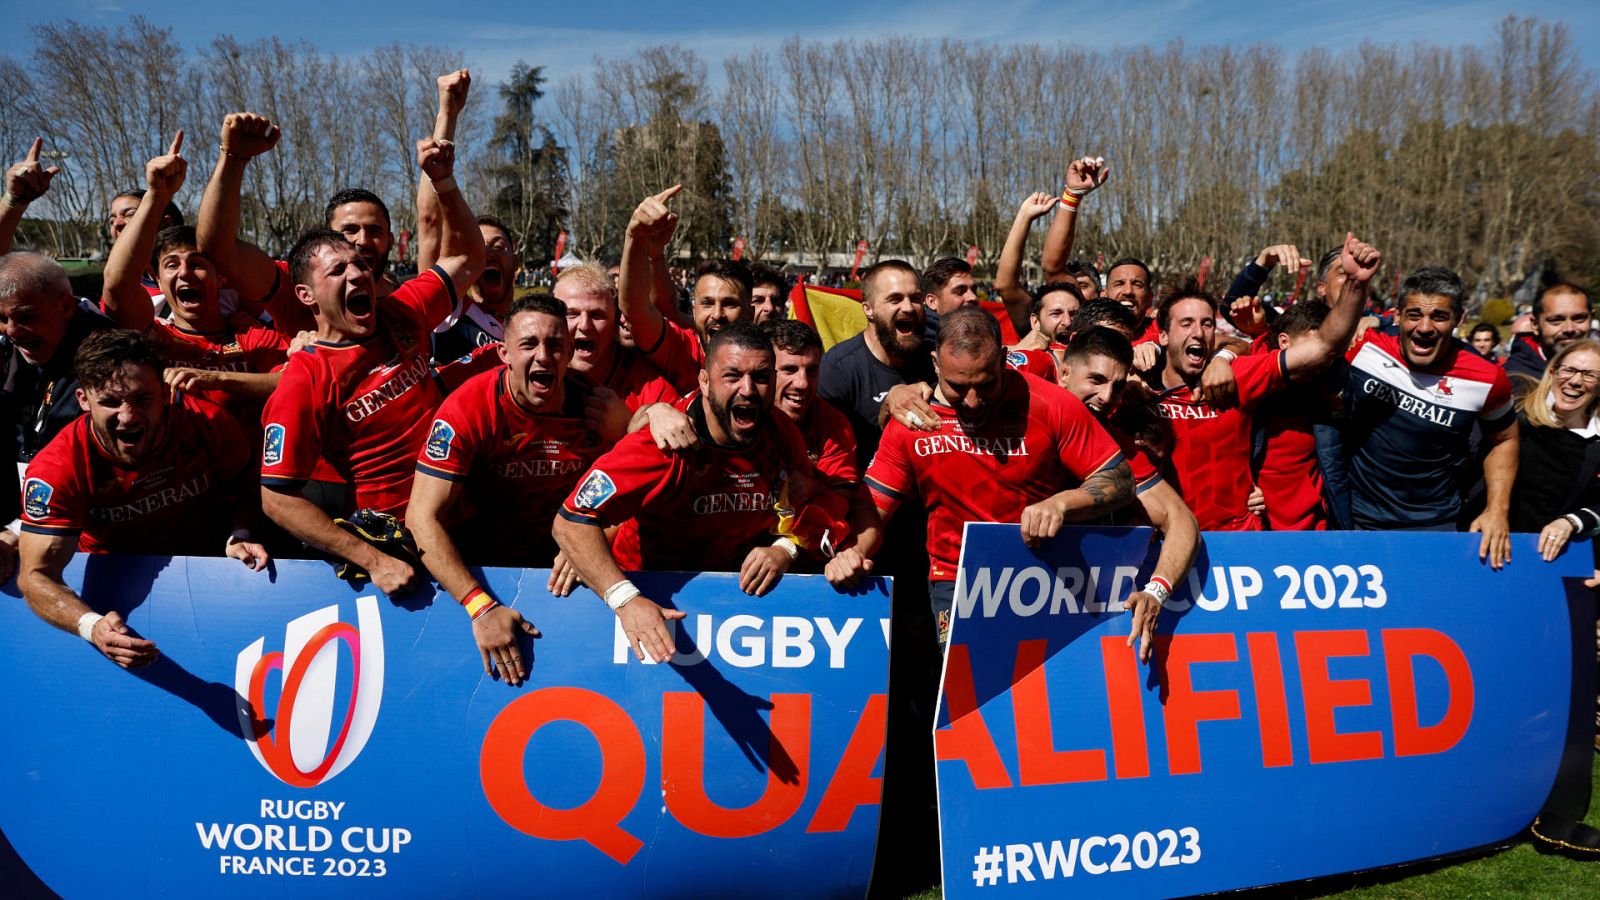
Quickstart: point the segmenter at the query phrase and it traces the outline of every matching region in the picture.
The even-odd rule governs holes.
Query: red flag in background
[[[551,268],[553,273],[559,273],[559,261],[563,256],[568,239],[568,233],[564,231],[560,231],[558,237],[552,262]]]
[[[869,248],[867,240],[859,240],[855,249],[855,256],[850,275],[850,280],[855,280],[861,263]]]
[[[965,258],[969,267],[975,266],[980,255],[979,247],[975,245],[970,245],[967,249]]]
[[[410,234],[409,229],[402,229],[399,235],[398,248],[398,259],[404,262],[407,258],[407,251]]]
[[[740,261],[746,246],[746,240],[742,237],[737,237],[733,243],[732,260],[736,262]]]
[[[1205,256],[1201,263],[1197,275],[1197,279],[1198,287],[1203,290],[1214,263],[1212,256]]]

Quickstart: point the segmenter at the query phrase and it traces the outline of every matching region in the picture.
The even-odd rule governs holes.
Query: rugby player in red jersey
[[[1120,427],[1115,417],[1131,369],[1133,352],[1127,337],[1109,328],[1097,327],[1084,330],[1072,339],[1064,355],[1059,385],[1083,402],[1116,441],[1128,460],[1139,506],[1145,520],[1161,532],[1164,541],[1150,580],[1143,590],[1131,594],[1126,602],[1134,619],[1129,645],[1139,639],[1141,661],[1149,661],[1153,652],[1154,627],[1161,608],[1174,586],[1187,575],[1199,545],[1199,529],[1196,519],[1177,492],[1163,478],[1148,452]]]
[[[410,495],[417,454],[426,442],[433,414],[442,399],[429,362],[429,335],[454,310],[482,267],[485,249],[476,222],[452,177],[453,147],[430,138],[417,142],[419,163],[438,195],[444,227],[437,264],[380,301],[367,260],[341,233],[321,228],[302,237],[291,254],[291,274],[300,303],[312,309],[317,324],[316,341],[290,357],[263,414],[262,504],[269,517],[298,539],[366,570],[378,588],[390,594],[412,583],[417,575],[410,565],[381,552],[336,525],[329,514],[301,493],[307,482],[331,468],[353,492],[353,501],[335,513],[365,508],[402,518]]]
[[[910,430],[897,420],[887,425],[865,479],[881,520],[861,528],[856,545],[840,552],[825,568],[831,583],[848,584],[872,570],[870,558],[881,543],[881,525],[903,501],[920,502],[927,509],[930,590],[941,644],[947,641],[964,522],[1019,522],[1024,540],[1031,546],[1055,535],[1064,523],[1102,518],[1133,499],[1135,490],[1130,468],[1117,444],[1079,400],[1056,387],[1005,367],[998,321],[979,307],[963,307],[943,316],[933,352],[939,382],[932,402],[939,428],[931,433]]]
[[[515,610],[499,605],[468,571],[467,564],[541,568],[552,566],[558,551],[549,529],[561,504],[604,447],[585,418],[586,389],[564,380],[572,349],[563,305],[552,297],[535,295],[518,300],[508,313],[506,340],[499,351],[505,365],[474,377],[446,399],[435,415],[429,438],[418,457],[407,521],[430,572],[472,615],[472,628],[487,674],[517,686],[527,675],[517,643],[521,635],[538,636],[538,631]]]
[[[621,339],[618,299],[615,281],[597,265],[585,263],[563,269],[551,292],[566,308],[568,333],[574,343],[570,373],[593,388],[591,397],[609,406],[613,399],[620,399],[626,410],[621,416],[622,425],[643,404],[642,397],[648,388],[653,396],[656,383],[663,375],[638,352],[624,345]],[[621,434],[609,426],[598,430],[615,438]],[[608,423],[615,410],[606,410],[604,417]]]
[[[217,403],[237,415],[249,434],[257,431],[261,404],[279,383],[276,368],[284,362],[289,342],[271,328],[259,325],[236,331],[224,316],[219,301],[220,277],[208,258],[198,248],[193,227],[161,228],[161,211],[185,181],[186,163],[180,153],[184,133],[180,131],[167,154],[151,160],[146,167],[147,189],[131,219],[107,258],[101,309],[122,327],[149,333],[169,365],[164,376],[168,383]],[[172,311],[171,320],[157,320],[140,277],[148,264],[157,274],[158,284]]]
[[[856,456],[857,443],[849,421],[842,412],[818,398],[819,372],[823,351],[820,337],[813,327],[797,320],[773,320],[767,328],[774,346],[776,374],[774,407],[796,424],[804,440],[806,452],[826,485],[852,493],[859,480]]]
[[[1163,368],[1144,376],[1156,398],[1158,413],[1171,424],[1176,442],[1166,474],[1194,512],[1203,530],[1260,531],[1262,522],[1247,507],[1250,492],[1251,416],[1265,397],[1294,380],[1304,380],[1333,363],[1348,345],[1366,301],[1367,285],[1382,259],[1377,250],[1347,234],[1341,256],[1345,282],[1322,325],[1285,349],[1238,358],[1231,364],[1237,383],[1238,404],[1223,410],[1204,396],[1195,396],[1216,342],[1216,301],[1200,291],[1181,289],[1164,300],[1157,313],[1166,349]]]
[[[554,537],[579,576],[615,610],[637,656],[665,663],[675,652],[665,621],[684,617],[683,611],[660,608],[627,580],[623,570],[662,569],[698,571],[739,571],[741,590],[758,597],[773,589],[799,553],[792,539],[772,537],[780,522],[776,501],[786,482],[811,475],[812,468],[791,426],[773,413],[774,359],[771,340],[755,325],[734,322],[712,336],[698,394],[681,401],[699,436],[695,446],[679,451],[661,450],[647,428],[630,434],[597,460],[564,504],[554,524]],[[608,547],[603,529],[620,525],[613,546]]]
[[[698,267],[693,276],[692,328],[683,326],[665,314],[653,297],[669,284],[664,257],[666,248],[676,229],[678,218],[665,204],[683,188],[678,185],[642,200],[628,223],[618,284],[619,299],[636,347],[683,394],[694,390],[705,359],[705,349],[711,336],[727,324],[752,321],[752,276],[747,265],[726,260],[709,260]]]
[[[86,414],[58,434],[31,462],[24,487],[19,586],[32,609],[47,622],[83,637],[120,666],[133,668],[154,661],[155,645],[130,633],[117,612],[95,613],[61,578],[75,551],[168,555],[212,555],[220,551],[258,571],[267,567],[268,553],[251,539],[248,527],[259,511],[250,498],[251,452],[232,416],[202,399],[180,395],[169,398],[158,350],[146,336],[127,330],[107,329],[86,337],[76,357],[77,399]]]
[[[270,313],[275,329],[291,340],[302,331],[317,331],[318,325],[307,306],[299,300],[287,261],[275,261],[259,248],[237,238],[245,167],[251,159],[273,149],[280,137],[279,127],[263,116],[241,111],[224,117],[219,158],[203,195],[196,228],[201,249],[241,297],[243,307],[253,313]],[[396,284],[386,273],[393,241],[389,212],[382,200],[368,190],[348,189],[335,194],[325,207],[325,227],[345,236],[358,250],[373,277],[374,299],[380,299],[395,290]]]

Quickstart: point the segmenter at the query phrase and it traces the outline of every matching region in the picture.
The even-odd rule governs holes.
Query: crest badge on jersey
[[[595,469],[586,478],[578,490],[575,498],[578,508],[592,510],[597,509],[616,493],[616,488],[611,478],[601,470]]]
[[[272,423],[266,426],[264,430],[263,464],[268,466],[280,463],[282,459],[286,433],[284,425]]]
[[[435,419],[424,449],[427,458],[436,461],[444,461],[449,458],[454,438],[456,433],[451,425],[442,419]]]
[[[1016,350],[1007,351],[1006,358],[1006,363],[1011,367],[1017,369],[1022,369],[1026,367],[1028,361],[1026,356],[1023,352]]]
[[[53,486],[39,478],[27,478],[24,488],[24,509],[28,516],[37,519],[47,518],[50,514],[50,502],[53,496]]]

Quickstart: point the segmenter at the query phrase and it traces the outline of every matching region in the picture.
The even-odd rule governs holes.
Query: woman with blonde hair
[[[1600,399],[1600,340],[1582,339],[1563,346],[1551,358],[1541,379],[1524,395],[1519,408],[1521,453],[1511,506],[1511,527],[1516,532],[1539,532],[1539,551],[1544,560],[1553,560],[1573,537],[1590,537],[1600,533]]]

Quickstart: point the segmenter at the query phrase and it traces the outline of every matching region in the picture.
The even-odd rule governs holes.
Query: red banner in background
[[[1212,256],[1205,256],[1201,263],[1197,275],[1197,281],[1199,288],[1203,290],[1214,263]]]
[[[850,280],[855,280],[861,263],[869,248],[867,240],[859,240],[855,249],[855,256],[850,275]]]
[[[407,260],[407,252],[410,235],[409,230],[403,228],[399,235],[397,251],[397,256],[400,261]]]
[[[559,262],[563,255],[568,241],[568,233],[564,231],[560,231],[558,236],[552,261],[551,268],[553,273],[559,273],[560,266]]]
[[[966,252],[965,259],[969,266],[975,266],[980,255],[980,249],[975,245],[969,245]]]
[[[746,240],[742,237],[734,239],[731,259],[736,262],[740,261],[746,246]]]

